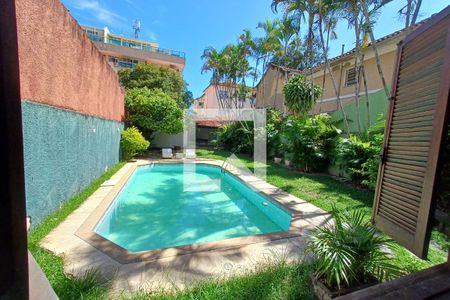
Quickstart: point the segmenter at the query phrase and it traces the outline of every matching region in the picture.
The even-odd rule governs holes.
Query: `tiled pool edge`
[[[223,168],[242,181],[255,191],[264,195],[288,210],[291,214],[291,225],[288,231],[234,238],[218,241],[203,243],[139,252],[130,252],[116,244],[95,233],[94,228],[98,222],[106,212],[111,204],[138,166],[154,163],[179,163],[183,160],[156,160],[140,161],[132,163],[127,163],[130,167],[112,188],[100,203],[76,231],[74,234],[95,248],[121,264],[126,264],[138,262],[148,262],[169,257],[207,251],[238,248],[246,245],[268,241],[274,241],[287,238],[297,237],[302,235],[302,229],[301,225],[302,213],[300,210],[291,208],[291,201],[285,201],[285,197],[293,197],[287,193],[250,174],[243,174],[237,169],[229,165],[222,167],[223,162],[218,160],[197,159],[187,161],[191,163],[207,164]],[[263,184],[274,192],[268,193],[253,183]]]

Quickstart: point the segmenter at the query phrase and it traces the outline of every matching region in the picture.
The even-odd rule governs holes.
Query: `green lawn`
[[[64,274],[63,259],[47,251],[39,246],[39,242],[75,210],[91,195],[98,189],[103,182],[111,178],[125,163],[121,162],[112,168],[96,180],[84,190],[65,203],[61,209],[51,214],[40,224],[33,228],[28,237],[28,247],[31,252],[45,274],[57,295],[61,300],[68,299],[105,299],[109,288],[108,282],[104,280],[94,271],[87,273],[85,277],[80,279]]]
[[[283,259],[278,261],[262,265],[247,274],[227,279],[208,280],[192,287],[185,291],[164,291],[152,293],[137,293],[125,299],[253,299],[313,299],[309,276],[313,268],[308,264],[296,263],[287,264]],[[124,163],[120,163],[91,184],[88,188],[67,202],[62,209],[52,214],[43,222],[34,228],[29,235],[29,248],[46,275],[60,299],[106,299],[109,291],[109,285],[107,281],[101,279],[95,271],[88,273],[83,279],[77,279],[65,274],[63,268],[63,258],[54,255],[39,247],[39,243],[48,233],[65,219],[68,215],[82,204],[103,182],[111,177]],[[329,212],[332,202],[339,208],[360,208],[370,217],[373,195],[370,191],[359,189],[337,181],[326,175],[313,175],[299,173],[269,162],[267,181],[272,184]],[[434,248],[430,250],[428,260],[419,260],[403,248],[394,244],[394,262],[408,272],[417,271],[445,261],[447,253]],[[230,154],[226,151],[197,149],[199,157],[219,159],[225,159]],[[449,243],[448,239],[434,231],[433,236],[437,243],[444,245]],[[252,160],[248,156],[238,155],[251,170],[253,166]]]
[[[142,292],[122,299],[139,300],[149,299],[158,300],[178,299],[183,300],[206,299],[215,300],[229,300],[252,299],[256,300],[289,299],[314,299],[312,291],[310,276],[312,270],[312,266],[298,263],[287,263],[283,260],[280,261],[266,264],[260,266],[245,275],[233,277],[227,280],[213,280],[205,281],[185,291],[162,292],[148,293]]]
[[[355,187],[338,181],[327,175],[315,174],[307,174],[301,173],[288,169],[283,166],[270,162],[267,164],[267,181],[276,186],[327,211],[331,211],[331,207],[333,202],[338,209],[346,208],[363,210],[369,219],[371,215],[373,199],[374,195],[372,191]],[[394,243],[395,263],[400,266],[408,273],[417,271],[438,264],[445,262],[447,258],[447,251],[431,247],[428,256],[428,260],[421,260],[411,254],[402,247]],[[199,157],[225,160],[231,154],[223,150],[197,149],[197,153]],[[437,232],[433,232],[433,238],[444,250],[449,244],[449,240],[441,234]],[[237,155],[245,164],[249,169],[253,169],[253,161],[249,156],[241,155]]]

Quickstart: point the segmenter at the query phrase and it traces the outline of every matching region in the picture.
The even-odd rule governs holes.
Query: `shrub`
[[[281,112],[273,108],[267,110],[266,118],[267,118],[266,128],[267,142],[267,156],[271,158],[276,157],[281,157],[281,129],[283,122],[283,120]]]
[[[338,166],[344,170],[350,177],[355,183],[361,184],[365,180],[367,180],[367,176],[363,173],[362,167],[363,163],[367,162],[372,155],[370,147],[370,142],[366,142],[362,140],[357,136],[352,135],[348,138],[341,138],[337,146],[337,151],[336,158]]]
[[[304,116],[308,114],[311,110],[316,102],[322,94],[322,90],[319,85],[313,84],[309,81],[302,75],[293,75],[284,86],[283,91],[285,99],[285,103],[289,110],[295,115]]]
[[[243,153],[252,154],[254,147],[254,139],[253,122],[247,121],[249,122],[236,122],[224,125],[219,129],[218,134],[218,143],[228,150],[234,153]]]
[[[439,183],[437,186],[436,196],[437,200],[436,205],[438,209],[450,214],[450,124],[448,127],[448,132],[445,140],[443,141],[445,146],[444,147],[442,157],[441,159],[442,165],[439,177]]]
[[[127,90],[125,101],[128,114],[128,120],[131,126],[137,126],[145,135],[148,139],[154,131],[159,131],[168,134],[175,134],[183,131],[183,111],[174,99],[159,89],[155,89],[151,90],[145,87],[143,88],[135,88]]]
[[[331,289],[339,289],[343,287],[354,287],[368,282],[375,276],[379,281],[389,280],[401,275],[400,269],[394,265],[390,263],[391,259],[388,254],[388,240],[383,236],[378,234],[376,230],[365,217],[363,210],[347,210],[339,211],[333,205],[332,213],[334,224],[329,223],[325,226],[316,228],[307,244],[306,251],[312,254],[315,260],[315,265],[316,277],[323,280]]]
[[[376,184],[380,159],[380,155],[382,148],[383,140],[384,120],[381,119],[367,131],[366,141],[356,136],[351,136],[348,138],[341,139],[337,147],[336,160],[338,166],[344,169],[355,183],[361,184],[374,189]]]
[[[151,144],[144,138],[139,130],[135,127],[130,127],[123,131],[121,137],[121,146],[123,158],[127,161],[143,151],[145,151]]]
[[[332,123],[330,116],[323,114],[318,115],[313,118],[301,118],[293,116],[289,116],[285,121],[282,128],[281,141],[281,147],[284,152],[285,159],[293,161],[296,166],[301,168],[306,172],[318,170],[322,170],[328,166],[333,156],[336,140],[340,132]]]

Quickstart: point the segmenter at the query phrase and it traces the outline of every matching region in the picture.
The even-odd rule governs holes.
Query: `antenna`
[[[140,30],[140,21],[139,19],[135,19],[134,21],[133,19],[132,27],[134,31],[134,36],[137,40],[138,39]]]

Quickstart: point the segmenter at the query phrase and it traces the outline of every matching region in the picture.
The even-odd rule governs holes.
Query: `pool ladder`
[[[225,173],[225,167],[226,167],[228,163],[225,159],[225,162],[224,160],[221,166],[221,174],[224,175]]]

